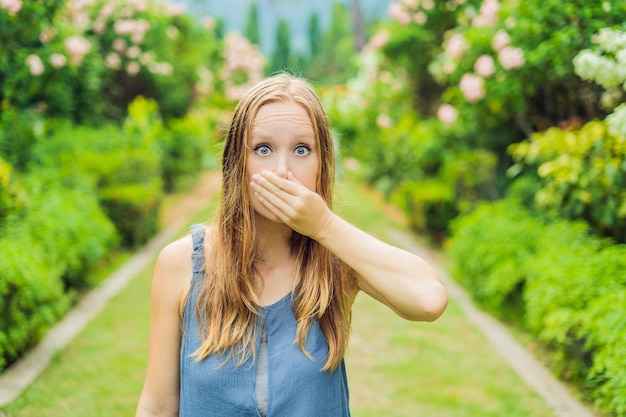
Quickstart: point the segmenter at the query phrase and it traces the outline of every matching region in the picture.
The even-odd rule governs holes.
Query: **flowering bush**
[[[609,133],[626,137],[626,32],[603,28],[592,37],[592,42],[597,45],[597,49],[586,49],[578,53],[574,59],[575,71],[582,79],[595,82],[601,86],[604,90],[600,99],[600,104],[605,110],[613,112],[606,117]]]
[[[467,7],[473,7],[479,0],[448,0],[444,1],[422,0],[399,0],[390,4],[389,13],[392,19],[392,23],[383,27],[381,31],[389,34],[379,48],[387,62],[380,63],[391,70],[399,67],[406,72],[414,106],[421,114],[429,116],[436,113],[443,87],[437,83],[428,69],[429,64],[440,52],[445,33],[455,27],[459,14]]]
[[[535,195],[535,202],[538,206],[569,218],[587,220],[599,234],[611,236],[623,242],[626,235],[626,154],[626,138],[609,133],[606,122],[594,121],[586,124],[580,129],[564,131],[556,127],[534,135],[528,140],[512,145],[510,151],[516,163],[509,171],[513,174],[523,171],[535,173],[542,186]]]
[[[521,3],[492,0],[484,0],[477,10],[468,4],[458,16],[457,25],[446,33],[441,52],[430,64],[429,71],[437,81],[447,87],[442,97],[444,102],[457,110],[459,123],[465,128],[461,136],[471,143],[483,144],[503,155],[507,145],[533,133],[578,117],[588,120],[602,116],[603,112],[597,104],[597,88],[576,76],[571,60],[578,51],[588,46],[591,33],[604,25],[621,23],[626,7],[622,1],[606,1],[599,5],[575,4],[578,2],[530,1]]]
[[[225,63],[220,75],[225,84],[225,92],[227,99],[235,101],[243,97],[249,89],[263,78],[263,72],[265,64],[265,60],[258,47],[252,44],[237,32],[231,32],[226,37],[224,41],[224,53]]]
[[[139,95],[155,98],[165,118],[182,116],[200,95],[213,93],[213,75],[221,65],[220,44],[212,27],[205,28],[183,12],[182,8],[171,3],[152,0],[114,1],[92,0],[87,1],[59,0],[40,2],[5,1],[0,4],[0,41],[3,46],[0,56],[0,102],[19,108],[35,107],[46,115],[93,121],[105,117],[119,120],[124,117],[128,104]]]

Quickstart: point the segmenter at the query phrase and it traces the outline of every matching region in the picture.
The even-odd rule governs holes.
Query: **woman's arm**
[[[320,196],[300,184],[290,173],[287,180],[265,170],[262,175],[253,176],[252,186],[258,199],[282,221],[294,230],[318,241],[357,272],[359,288],[391,308],[402,317],[410,320],[433,321],[442,314],[447,304],[447,293],[439,276],[432,266],[418,256],[383,242],[350,224],[332,212]]]
[[[152,283],[151,304],[151,320],[147,375],[142,393],[140,397],[136,412],[136,417],[169,417],[178,416],[179,408],[179,365],[181,326],[179,312],[180,304],[188,288],[192,273],[191,259],[192,245],[190,237],[186,237],[170,244],[163,249],[157,259]]]
[[[366,293],[389,307],[405,319],[419,321],[433,321],[443,313],[447,304],[447,293],[437,272],[423,259],[411,253],[383,242],[354,226],[335,214],[331,212],[326,223],[314,238],[356,271],[359,288]]]

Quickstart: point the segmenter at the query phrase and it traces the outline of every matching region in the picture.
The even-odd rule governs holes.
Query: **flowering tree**
[[[183,13],[184,9],[172,3],[152,0],[111,0],[25,2],[4,0],[0,4],[0,39],[3,47],[0,53],[0,101],[17,108],[33,108],[52,116],[70,117],[76,120],[93,120],[104,117],[118,119],[124,116],[128,105],[138,94],[156,98],[164,116],[182,116],[199,95],[213,90],[211,84],[216,77],[211,76],[221,63],[219,42],[212,27],[203,27]]]
[[[598,88],[576,76],[571,58],[579,51],[589,46],[589,38],[593,32],[606,25],[622,23],[626,5],[619,1],[605,1],[600,4],[588,5],[583,2],[529,1],[518,3],[494,0],[484,0],[476,11],[467,6],[460,15],[457,26],[446,34],[441,54],[428,67],[437,81],[448,86],[442,100],[456,109],[465,133],[459,133],[472,143],[484,145],[502,154],[507,145],[533,133],[555,125],[567,126],[579,120],[588,120],[605,115],[597,100]],[[483,138],[477,141],[471,138]]]
[[[234,101],[239,99],[244,96],[251,87],[262,79],[265,60],[257,47],[237,32],[231,32],[226,37],[224,43],[224,53],[225,63],[219,75],[224,83],[225,92],[227,99]]]

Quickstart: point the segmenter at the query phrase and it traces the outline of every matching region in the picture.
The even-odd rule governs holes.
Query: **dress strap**
[[[202,271],[205,263],[204,244],[205,228],[200,224],[195,224],[191,226],[193,246],[193,251],[191,256],[193,264],[193,275],[191,281],[193,282],[198,274]]]

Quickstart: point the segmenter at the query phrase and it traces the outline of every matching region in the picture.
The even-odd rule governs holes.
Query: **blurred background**
[[[99,283],[116,258],[139,248],[160,229],[159,217],[168,194],[190,190],[201,173],[218,168],[219,147],[236,100],[263,77],[284,70],[311,80],[322,96],[340,148],[341,171],[378,193],[408,219],[408,227],[450,260],[450,271],[484,309],[527,336],[549,367],[602,416],[626,416],[626,3],[622,0],[442,0],[258,1],[55,0],[37,1],[1,0],[0,5],[0,353],[0,371],[16,361],[91,288]]]

